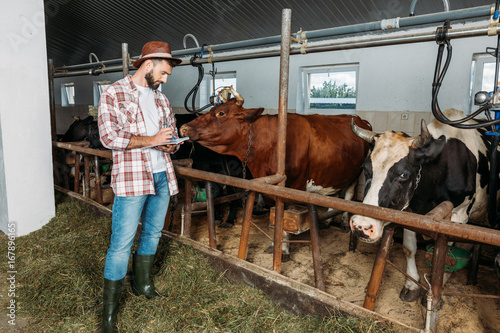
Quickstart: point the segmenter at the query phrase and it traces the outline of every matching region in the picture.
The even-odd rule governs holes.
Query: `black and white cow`
[[[484,132],[472,129],[460,129],[443,124],[436,120],[432,121],[428,127],[422,119],[421,134],[415,137],[411,137],[401,132],[388,131],[380,134],[361,129],[354,124],[353,131],[361,137],[372,144],[372,152],[366,160],[364,167],[366,186],[363,203],[400,210],[410,209],[417,214],[425,214],[442,202],[448,200],[454,204],[451,220],[460,223],[467,223],[469,219],[476,219],[487,212],[487,186],[489,182],[488,139]],[[350,222],[352,231],[361,239],[367,242],[375,242],[381,238],[384,227],[388,222],[358,215],[353,215]],[[415,261],[415,255],[417,248],[416,233],[405,229],[403,243],[407,260],[407,273],[418,282],[419,278]],[[404,301],[414,301],[418,299],[421,287],[407,279],[399,297]],[[460,119],[465,116],[463,112],[453,109],[444,110],[445,115],[452,120]]]

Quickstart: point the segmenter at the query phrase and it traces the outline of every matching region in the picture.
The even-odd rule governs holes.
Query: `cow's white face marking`
[[[375,145],[370,158],[372,162],[372,177],[370,183],[370,187],[364,198],[363,203],[379,206],[379,197],[380,191],[384,183],[388,176],[389,169],[396,163],[405,157],[409,155],[410,147],[414,138],[404,136],[401,132],[396,133],[391,131],[387,131],[375,139]],[[359,215],[354,215],[351,219],[351,229],[371,230],[372,234],[367,238],[360,238],[368,242],[374,242],[380,239],[382,235],[383,229],[387,222]]]
[[[384,182],[387,178],[389,169],[395,164],[403,158],[409,155],[409,148],[413,139],[409,137],[405,137],[401,133],[387,132],[376,139],[376,143],[371,155],[372,167],[372,173],[371,185],[367,193],[363,202],[369,204],[378,205],[379,199],[379,194]]]
[[[312,179],[307,181],[306,187],[306,191],[308,192],[315,193],[323,195],[333,195],[339,192],[341,190],[339,189],[335,189],[331,187],[329,187],[325,188],[319,185],[315,185],[314,179],[313,181]]]

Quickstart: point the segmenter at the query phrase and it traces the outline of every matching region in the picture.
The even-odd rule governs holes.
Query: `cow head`
[[[399,210],[403,210],[408,207],[422,177],[422,166],[438,157],[443,149],[446,140],[444,136],[434,139],[428,131],[426,123],[422,119],[421,134],[415,137],[411,137],[401,132],[388,131],[382,134],[378,134],[359,128],[353,123],[352,127],[354,132],[372,145],[372,152],[367,158],[363,167],[366,180],[365,196],[362,203]],[[382,235],[383,229],[387,222],[354,214],[350,221],[351,229],[358,237],[367,242],[376,242]]]
[[[236,97],[227,100],[222,104],[215,106],[208,112],[191,121],[180,128],[180,135],[184,137],[188,137],[204,146],[222,154],[238,156],[245,153],[248,141],[248,137],[250,130],[250,125],[264,112],[264,108],[246,109],[242,106],[244,102],[243,98],[231,86],[231,93]]]

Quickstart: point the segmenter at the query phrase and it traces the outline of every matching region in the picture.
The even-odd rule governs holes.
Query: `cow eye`
[[[219,111],[217,114],[217,117],[221,117],[225,116],[225,113],[223,111]]]
[[[403,172],[400,176],[400,179],[403,180],[407,180],[409,178],[410,174],[408,171]]]

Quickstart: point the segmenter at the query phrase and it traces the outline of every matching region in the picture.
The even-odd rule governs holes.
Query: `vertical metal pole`
[[[481,244],[475,244],[473,247],[472,253],[472,257],[470,265],[468,272],[466,285],[476,285],[477,283],[477,278],[479,267],[479,262],[481,250]],[[490,192],[490,197],[492,196],[496,196],[496,190],[492,195]]]
[[[363,307],[369,310],[373,311],[381,283],[383,274],[391,246],[396,224],[390,224],[384,228],[383,235],[380,242],[379,248],[374,264],[371,275],[370,280],[366,289],[366,294],[364,302]]]
[[[251,223],[252,213],[254,205],[255,198],[256,192],[253,191],[248,194],[246,201],[245,211],[242,226],[242,231],[240,240],[240,244],[238,254],[238,259],[246,260],[247,251],[248,247],[248,242]]]
[[[291,35],[291,9],[286,8],[282,10],[282,25],[281,42],[280,65],[279,95],[278,126],[277,159],[277,173],[281,175],[285,175],[286,143],[287,114],[288,94],[289,66]],[[284,206],[282,198],[276,199],[275,218],[274,243],[273,264],[274,271],[281,273],[281,267],[282,244],[283,230]],[[285,180],[277,184],[279,186],[285,186]]]
[[[123,77],[126,77],[129,73],[129,58],[128,43],[122,43],[122,61],[123,73]]]
[[[89,198],[91,197],[90,188],[90,162],[89,155],[85,154],[84,157],[84,196],[88,197]]]
[[[431,277],[432,301],[432,312],[430,317],[430,321],[429,325],[432,332],[436,332],[437,330],[439,315],[439,310],[441,306],[441,299],[444,280],[445,264],[446,257],[448,248],[447,243],[447,239],[446,235],[442,234],[438,234],[435,244],[433,256],[432,261]]]
[[[434,307],[439,307],[443,285],[444,280],[445,262],[448,248],[446,235],[443,234],[439,234],[437,239],[435,245],[432,262],[432,273],[431,282],[433,294],[434,295],[433,304]]]
[[[74,169],[75,167],[74,178],[74,192],[79,193],[80,191],[80,169],[81,161],[80,163],[81,156],[82,155],[76,152],[75,153],[75,162]]]
[[[207,209],[207,213],[209,220],[208,227],[209,245],[211,248],[216,249],[216,234],[215,227],[214,208],[212,188],[212,182],[209,181],[205,181],[206,197]]]
[[[49,85],[49,95],[50,111],[51,131],[52,141],[57,141],[57,133],[55,107],[54,84],[54,67],[53,60],[49,59],[48,67]]]
[[[103,202],[102,193],[101,182],[101,178],[99,162],[99,158],[98,156],[94,156],[94,164],[95,184],[95,201],[96,201],[100,204],[104,203]]]
[[[321,251],[319,233],[319,226],[317,209],[314,204],[308,204],[309,211],[310,217],[310,232],[313,262],[315,282],[316,288],[325,291],[324,277],[323,270],[323,265]]]
[[[192,196],[191,191],[192,181],[188,178],[185,178],[185,208],[184,215],[185,213],[184,224],[184,235],[190,238],[192,237],[191,230],[192,208],[191,197]]]

